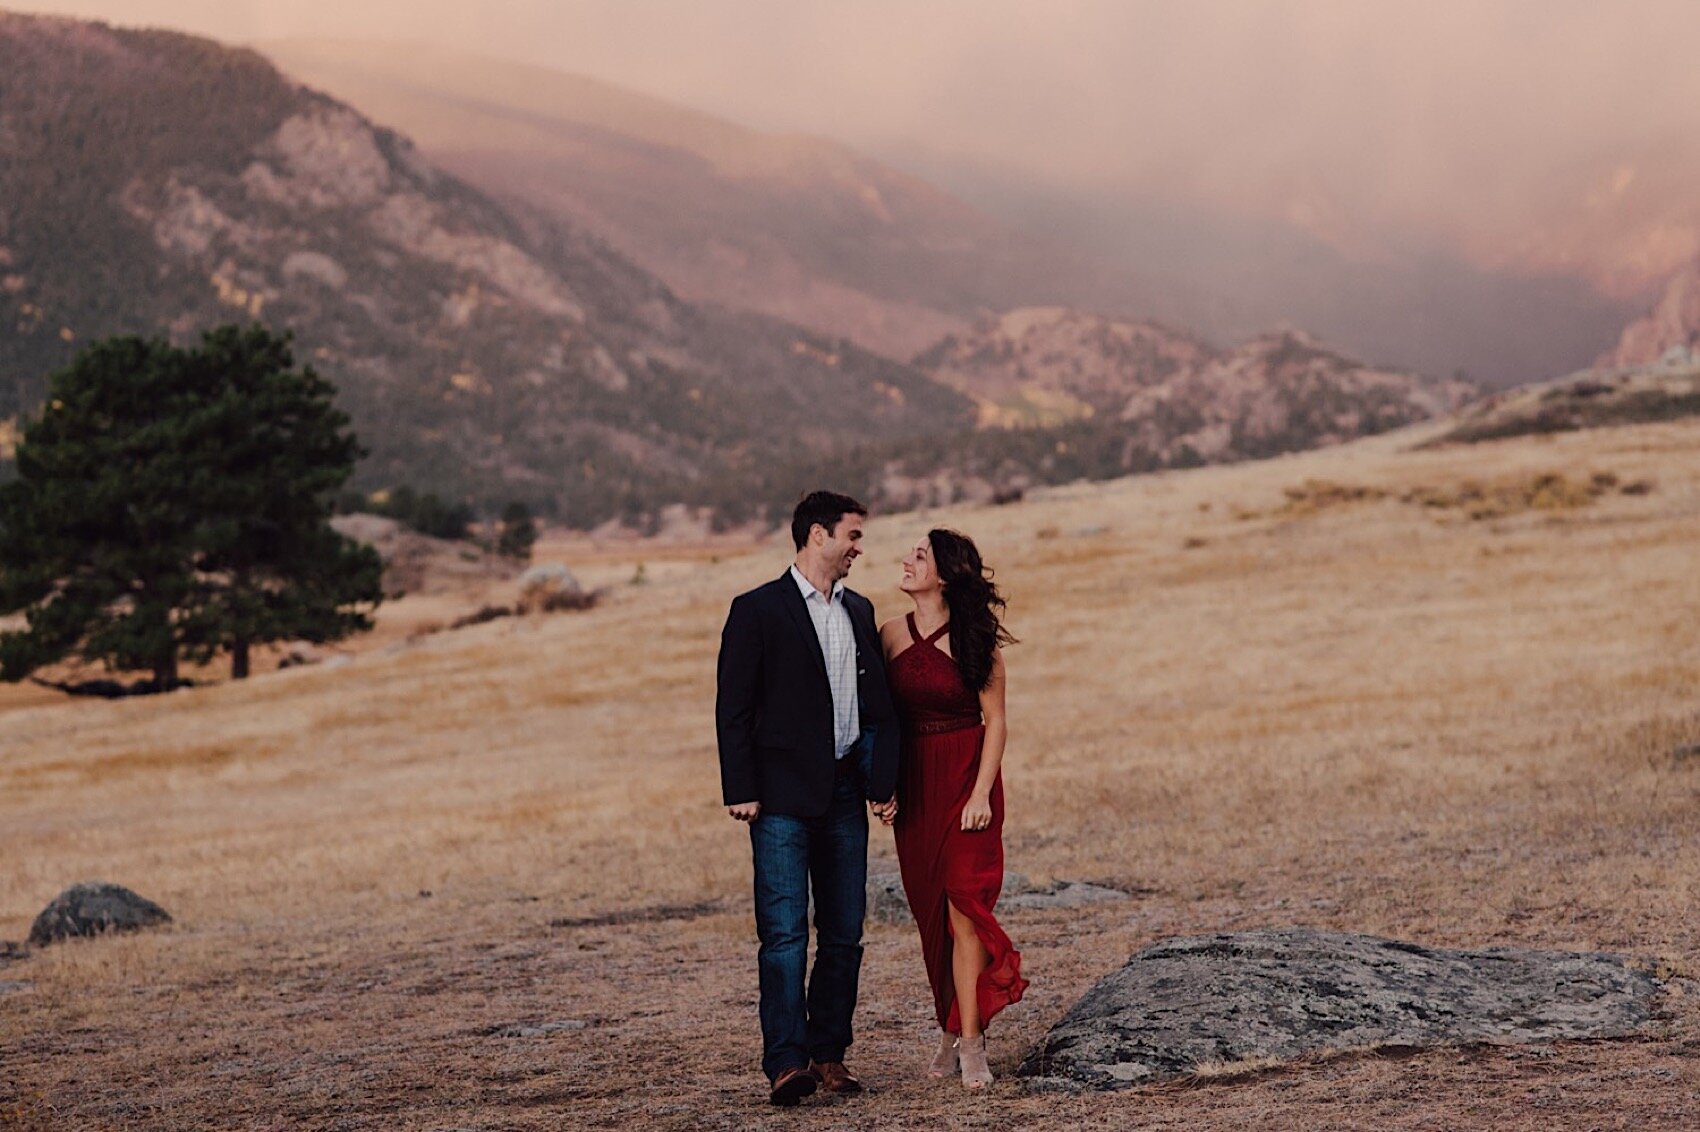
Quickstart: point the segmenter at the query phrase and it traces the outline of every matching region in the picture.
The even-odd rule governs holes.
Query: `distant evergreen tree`
[[[353,507],[394,519],[413,530],[433,537],[451,540],[462,540],[468,537],[468,529],[475,517],[473,509],[466,503],[449,503],[433,492],[418,493],[411,485],[404,484],[380,496],[366,499],[363,507]]]
[[[461,540],[468,537],[468,527],[475,517],[472,508],[464,503],[448,503],[433,492],[427,492],[417,498],[417,503],[410,515],[402,519],[412,528],[422,533],[442,539]]]
[[[538,535],[538,530],[529,509],[523,502],[515,501],[508,504],[501,513],[497,550],[503,556],[529,560]]]
[[[327,643],[372,625],[367,611],[381,599],[381,562],[373,550],[344,539],[327,526],[333,500],[361,453],[344,414],[333,407],[334,388],[310,368],[294,371],[289,339],[257,326],[210,331],[197,349],[183,350],[159,341],[126,336],[94,343],[50,379],[50,397],[40,419],[28,425],[16,451],[17,480],[0,486],[0,613],[25,612],[27,628],[0,634],[0,678],[12,681],[72,655],[120,670],[148,670],[161,690],[177,684],[179,659],[201,662],[228,651],[235,679],[247,676],[251,646],[287,638]]]

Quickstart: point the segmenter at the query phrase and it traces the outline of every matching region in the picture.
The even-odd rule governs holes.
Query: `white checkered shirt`
[[[836,758],[842,758],[860,737],[857,655],[852,622],[844,601],[844,587],[841,581],[834,584],[830,597],[818,592],[794,564],[790,571],[805,601],[825,660],[833,707]]]

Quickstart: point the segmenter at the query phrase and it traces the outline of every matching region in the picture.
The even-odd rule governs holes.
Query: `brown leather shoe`
[[[803,1097],[814,1094],[817,1086],[817,1078],[810,1068],[794,1067],[783,1071],[772,1081],[770,1093],[770,1103],[779,1106],[796,1106]]]
[[[810,1069],[820,1080],[826,1091],[836,1094],[850,1094],[863,1092],[863,1084],[850,1073],[842,1062],[811,1062]]]

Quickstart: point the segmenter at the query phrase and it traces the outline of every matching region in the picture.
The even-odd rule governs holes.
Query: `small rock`
[[[1083,882],[1059,881],[1049,886],[1019,891],[998,901],[998,908],[1021,909],[1073,908],[1097,903],[1129,899],[1129,894],[1116,889]]]
[[[278,668],[282,669],[287,668],[322,664],[331,654],[309,642],[295,641],[283,645],[283,653],[278,662]]]
[[[903,923],[912,921],[912,917],[899,873],[895,871],[875,870],[871,867],[867,877],[866,888],[867,895],[866,914],[869,919],[887,923]]]
[[[1680,765],[1695,761],[1700,759],[1700,743],[1680,745],[1672,751],[1671,756],[1673,762]]]
[[[1104,901],[1128,899],[1128,894],[1115,889],[1080,882],[1058,881],[1046,886],[1034,886],[1025,875],[1006,870],[997,909],[1016,909],[1071,908]],[[883,862],[871,862],[867,880],[867,914],[870,919],[890,923],[913,922],[900,874],[893,865]]]
[[[27,981],[0,981],[0,994],[14,993],[30,989],[34,983]]]
[[[41,946],[73,936],[93,936],[108,932],[127,932],[171,921],[170,915],[158,905],[121,886],[96,882],[75,885],[65,890],[48,905],[34,921],[29,938],[31,944]]]
[[[562,563],[541,563],[524,570],[519,579],[520,594],[518,605],[521,612],[530,612],[544,609],[552,603],[584,594],[584,589],[569,569]]]

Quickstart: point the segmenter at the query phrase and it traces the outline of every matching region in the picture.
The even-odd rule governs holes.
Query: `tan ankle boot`
[[[960,1064],[962,1083],[969,1089],[983,1089],[995,1080],[988,1066],[985,1035],[973,1038],[963,1037],[959,1039],[957,1047]]]
[[[956,1074],[958,1067],[957,1036],[945,1030],[942,1034],[939,1048],[933,1057],[927,1071],[929,1078],[939,1079]]]

